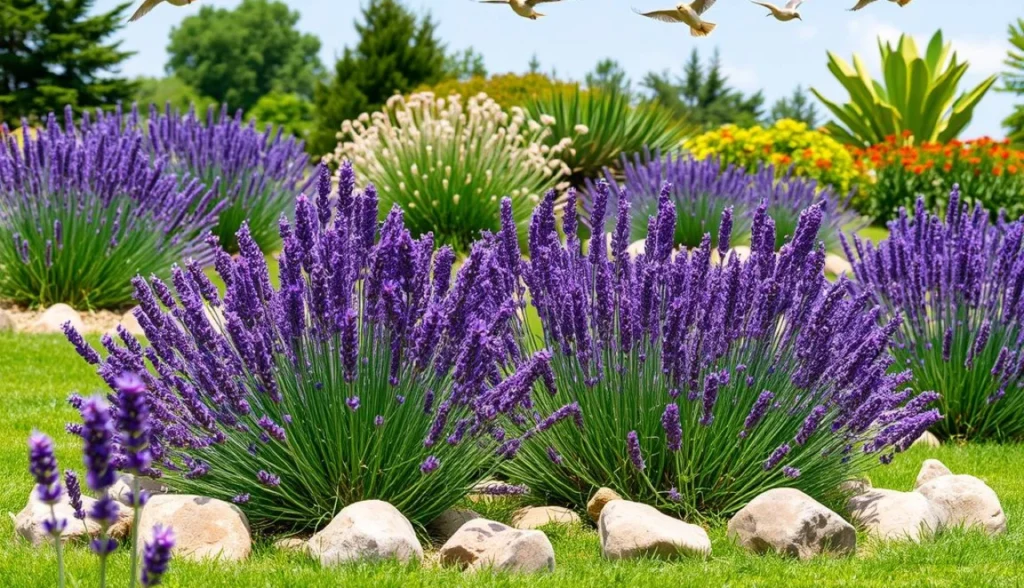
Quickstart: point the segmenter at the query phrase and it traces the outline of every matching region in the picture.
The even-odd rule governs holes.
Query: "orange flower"
[[[952,170],[953,164],[950,162],[946,162],[943,167],[944,171],[948,172]]]
[[[998,177],[1002,175],[1003,173],[1003,169],[1002,167],[997,165],[997,166],[993,167],[992,172],[992,174]]]
[[[818,159],[815,163],[816,167],[823,170],[829,170],[832,166],[832,161],[825,159]]]
[[[792,158],[788,155],[784,154],[779,158],[779,164],[784,166],[789,164],[792,162]]]
[[[1018,167],[1012,164],[1007,167],[1007,172],[1010,174],[1017,174],[1018,172]]]

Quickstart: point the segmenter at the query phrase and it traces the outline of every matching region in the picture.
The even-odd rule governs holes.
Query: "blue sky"
[[[847,58],[858,51],[877,69],[876,37],[896,39],[902,31],[912,34],[922,42],[940,27],[962,57],[972,63],[964,83],[973,85],[1001,69],[1008,45],[1006,31],[1009,23],[1024,16],[1021,0],[915,0],[904,9],[882,0],[856,13],[846,11],[856,0],[807,0],[801,10],[804,22],[780,23],[764,17],[765,10],[744,0],[720,0],[704,17],[720,25],[708,39],[692,39],[684,26],[659,23],[633,14],[630,7],[647,10],[671,7],[676,0],[570,0],[542,7],[547,16],[535,22],[519,18],[506,6],[476,4],[470,0],[404,0],[414,10],[429,11],[439,23],[440,34],[452,49],[471,46],[483,54],[490,72],[525,71],[531,55],[537,53],[545,70],[555,67],[559,75],[581,79],[600,58],[616,58],[637,82],[647,71],[678,70],[694,46],[708,55],[717,46],[733,85],[745,90],[763,89],[770,101],[787,94],[798,84],[820,88],[829,98],[845,96],[826,68],[827,49]],[[165,4],[122,32],[125,48],[139,52],[123,68],[128,75],[161,75],[166,59],[166,44],[171,28],[202,5],[233,7],[241,0],[199,0],[190,6],[179,8]],[[360,0],[284,0],[301,14],[300,28],[318,36],[323,43],[322,58],[329,68],[343,48],[356,42],[353,22],[359,15]],[[983,100],[966,135],[1004,136],[999,122],[1012,110],[1013,96],[992,92]],[[96,10],[109,9],[121,0],[98,0]]]

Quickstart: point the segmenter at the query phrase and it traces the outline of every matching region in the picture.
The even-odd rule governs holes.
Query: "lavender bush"
[[[814,243],[825,211],[819,204],[804,211],[794,236],[775,256],[775,226],[764,205],[754,211],[752,255],[745,263],[732,254],[724,264],[711,264],[711,237],[706,234],[696,251],[673,254],[676,208],[668,193],[661,196],[643,254],[633,259],[627,252],[632,224],[628,198],[618,199],[611,260],[602,246],[582,255],[571,195],[563,225],[565,243],[560,242],[555,224],[555,194],[549,194],[535,213],[529,233],[530,261],[521,268],[542,324],[544,344],[551,348],[558,396],[537,395],[538,411],[566,401],[577,403],[583,414],[583,428],[563,427],[543,432],[505,467],[513,483],[524,483],[545,500],[581,507],[596,487],[608,486],[627,498],[686,516],[728,515],[772,487],[794,486],[825,502],[838,497],[840,483],[879,462],[888,463],[940,416],[926,407],[934,396],[904,389],[911,372],[889,373],[894,360],[886,351],[900,318],[877,325],[881,308],[872,308],[866,296],[854,296],[844,278],[831,285],[823,276],[824,248]],[[603,226],[610,188],[603,182],[596,186],[593,216],[595,226]],[[728,220],[720,238],[728,243]]]
[[[940,405],[945,418],[931,429],[942,438],[959,437],[977,439],[1011,440],[1024,438],[1024,394],[1021,390],[1024,371],[1024,301],[1021,296],[1024,285],[1024,254],[1021,249],[1024,226],[1020,221],[991,223],[989,214],[978,205],[973,208],[961,201],[959,189],[954,187],[944,219],[925,210],[924,199],[918,199],[912,218],[904,208],[897,219],[889,223],[890,237],[877,246],[856,239],[847,248],[858,282],[891,313],[905,316],[893,352],[899,362],[914,372],[913,387],[940,392]]]
[[[112,117],[94,123],[86,115],[78,128],[67,109],[63,129],[51,113],[45,131],[24,139],[22,147],[11,138],[0,146],[0,297],[29,306],[44,306],[59,302],[86,308],[120,308],[131,301],[131,279],[135,274],[165,273],[174,260],[189,256],[203,262],[205,247],[187,238],[207,231],[214,224],[218,207],[215,196],[193,180],[179,189],[175,177],[167,173],[162,160],[151,165],[143,149],[140,134],[120,131]]]
[[[533,420],[531,392],[536,380],[551,381],[548,352],[521,356],[511,330],[516,309],[508,293],[516,289],[498,239],[489,235],[476,243],[452,283],[453,250],[445,247],[435,253],[431,234],[415,241],[403,224],[402,210],[394,207],[378,232],[376,190],[371,186],[357,194],[351,166],[343,166],[334,196],[327,168],[321,168],[318,198],[297,200],[294,224],[281,220],[280,289],[273,288],[264,257],[244,224],[238,235],[241,255],[235,260],[221,249],[215,265],[228,290],[223,298],[195,265],[172,270],[175,295],[163,281],[136,279],[137,316],[151,346],[145,348],[124,331],[118,341],[105,337],[106,360],[71,333],[80,353],[113,387],[124,370],[139,373],[147,388],[153,424],[149,449],[154,466],[174,489],[236,502],[256,528],[307,529],[320,526],[347,504],[369,498],[390,501],[415,523],[426,523],[454,503],[501,462],[495,455],[510,457],[530,431],[574,414],[569,408],[539,423]],[[213,324],[206,318],[208,305],[222,311],[224,319]]]
[[[646,150],[631,156],[622,155],[620,180],[612,170],[605,170],[605,180],[612,185],[612,197],[609,206],[616,207],[614,195],[623,190],[629,193],[634,214],[632,232],[638,239],[646,236],[648,218],[656,214],[661,192],[666,189],[676,208],[676,226],[673,238],[674,244],[694,248],[700,245],[705,233],[711,234],[711,247],[719,246],[718,222],[726,209],[732,207],[734,224],[731,233],[734,244],[749,244],[753,216],[761,202],[765,202],[776,227],[775,248],[780,248],[794,235],[801,211],[815,204],[821,204],[823,221],[817,237],[825,242],[827,251],[840,249],[839,236],[843,229],[858,222],[858,216],[846,208],[849,198],[838,195],[829,187],[821,188],[815,181],[786,174],[779,177],[772,166],[763,167],[751,174],[730,164],[726,165],[713,158],[697,160],[688,154],[663,155]],[[589,214],[593,207],[597,183],[588,180],[584,208],[590,226]]]

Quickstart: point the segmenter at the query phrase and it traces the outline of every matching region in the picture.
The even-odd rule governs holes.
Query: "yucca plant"
[[[1024,306],[1021,295],[1024,284],[1024,224],[1020,221],[991,223],[988,213],[978,204],[972,208],[961,201],[958,187],[953,189],[944,219],[927,211],[925,200],[919,197],[912,218],[903,208],[898,219],[889,223],[890,236],[876,247],[855,238],[847,253],[859,285],[888,309],[889,315],[905,317],[892,350],[899,363],[914,371],[912,386],[918,390],[934,390],[941,394],[940,406],[945,418],[931,429],[942,438],[1024,440]]]
[[[850,95],[850,102],[840,105],[826,98],[816,89],[811,89],[839,121],[827,123],[826,129],[838,140],[849,145],[864,147],[884,142],[888,136],[900,137],[907,131],[917,141],[946,142],[957,138],[970,122],[975,108],[995,82],[998,76],[991,76],[969,91],[957,95],[959,84],[969,66],[969,62],[960,62],[955,52],[950,56],[951,44],[945,43],[940,29],[931,39],[924,55],[920,55],[912,35],[902,35],[895,47],[879,39],[878,43],[882,64],[883,80],[873,80],[860,56],[853,55],[853,68],[844,60],[829,51],[829,69]]]
[[[1008,27],[1009,42],[1011,47],[1007,52],[1007,56],[1004,62],[1007,69],[1002,75],[1005,86],[1001,90],[1015,95],[1020,100],[1024,100],[1024,19],[1019,19]],[[1003,121],[1003,125],[1007,130],[1007,138],[1015,145],[1024,146],[1024,103],[1018,103],[1011,114]]]
[[[542,352],[526,358],[514,345],[511,276],[504,272],[503,249],[493,236],[476,243],[451,283],[454,252],[444,247],[435,254],[431,234],[415,241],[403,223],[403,211],[395,206],[378,232],[377,193],[372,186],[356,194],[350,166],[342,166],[337,196],[332,198],[330,174],[323,168],[316,201],[298,197],[294,224],[281,221],[280,289],[273,288],[264,257],[243,224],[238,236],[241,254],[236,260],[220,249],[215,265],[228,290],[223,297],[195,264],[173,270],[174,290],[158,279],[135,278],[136,315],[150,345],[145,348],[124,330],[119,341],[104,336],[105,360],[71,330],[68,337],[111,386],[124,370],[142,374],[153,416],[151,443],[154,467],[175,490],[236,502],[256,529],[309,530],[322,526],[347,504],[372,498],[390,502],[415,523],[423,525],[454,504],[501,463],[496,451],[511,455],[504,443],[535,426],[531,395],[536,380],[550,381],[549,354]],[[542,422],[548,427],[574,413],[571,407]],[[210,324],[207,308],[221,309],[223,319]],[[502,213],[511,220],[511,204],[506,200]]]
[[[342,124],[342,140],[334,154],[334,162],[351,161],[359,176],[377,187],[382,203],[389,207],[396,204],[403,208],[406,225],[415,236],[433,233],[438,242],[453,246],[458,252],[467,252],[472,242],[485,230],[496,232],[500,226],[497,212],[499,199],[509,195],[517,222],[526,223],[532,207],[543,193],[558,182],[565,167],[558,158],[569,144],[568,139],[556,139],[553,147],[542,144],[552,133],[551,127],[528,119],[519,107],[506,111],[483,93],[465,100],[456,94],[443,99],[425,91],[406,98],[394,96],[383,110]]]
[[[940,417],[926,407],[935,395],[903,391],[911,372],[889,373],[894,358],[886,351],[899,319],[878,326],[878,313],[863,297],[853,296],[845,279],[829,284],[823,276],[824,249],[814,241],[823,215],[820,205],[806,209],[794,236],[776,257],[774,227],[763,205],[754,212],[752,254],[747,262],[732,256],[723,264],[711,264],[710,236],[693,252],[672,253],[676,210],[669,195],[662,195],[642,256],[628,254],[630,202],[620,198],[610,261],[604,247],[592,247],[584,257],[570,206],[563,222],[564,244],[556,233],[553,193],[536,212],[530,230],[530,261],[521,268],[542,325],[544,345],[551,349],[558,395],[536,395],[534,404],[542,412],[561,402],[578,403],[583,415],[583,428],[561,427],[538,434],[505,469],[512,482],[528,485],[534,495],[546,501],[580,507],[597,487],[610,487],[624,497],[692,518],[728,516],[771,487],[796,487],[827,503],[842,499],[840,483],[908,448],[917,436]],[[603,219],[608,187],[602,183],[595,198],[595,219]],[[728,221],[723,218],[722,239],[727,243]]]
[[[622,155],[636,153],[646,148],[668,152],[679,149],[682,142],[695,128],[676,119],[670,111],[654,103],[632,105],[628,95],[612,91],[585,90],[577,86],[570,90],[556,90],[528,101],[524,108],[532,120],[542,120],[552,128],[552,133],[543,139],[545,143],[553,148],[561,137],[570,137],[573,145],[561,157],[571,171],[570,184],[581,187],[585,179],[597,177],[606,167],[618,171]]]
[[[0,147],[0,298],[33,307],[62,303],[89,309],[118,309],[132,303],[131,277],[139,273],[166,275],[175,260],[192,256],[200,263],[210,259],[203,242],[191,239],[213,227],[220,206],[215,195],[193,179],[179,189],[177,180],[162,160],[151,165],[140,133],[118,129],[115,117],[93,122],[87,114],[78,128],[68,107],[63,128],[51,113],[44,130],[25,137],[21,145],[11,136]]]

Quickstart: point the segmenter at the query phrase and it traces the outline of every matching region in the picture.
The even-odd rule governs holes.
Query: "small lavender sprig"
[[[159,585],[168,568],[171,557],[171,551],[175,543],[175,537],[172,528],[156,524],[153,529],[153,540],[145,544],[144,551],[144,560],[141,578],[142,585],[148,588]]]
[[[58,583],[60,587],[64,587],[64,570],[62,548],[60,537],[67,525],[67,520],[57,518],[55,507],[61,500],[63,493],[57,461],[54,452],[54,444],[51,438],[44,434],[35,431],[29,438],[29,455],[30,471],[36,483],[36,496],[38,500],[50,507],[50,518],[43,523],[44,530],[53,540],[55,545],[58,567]]]
[[[117,548],[117,541],[109,537],[109,528],[116,522],[120,508],[109,494],[109,489],[116,481],[116,473],[111,462],[115,432],[110,407],[101,396],[93,396],[82,401],[81,414],[83,421],[84,459],[87,474],[86,478],[89,488],[101,495],[88,515],[101,526],[100,537],[91,541],[90,548],[100,557],[100,588],[105,586],[107,556]]]
[[[138,562],[138,553],[137,547],[141,509],[145,498],[140,486],[139,478],[144,472],[148,471],[152,462],[149,440],[150,433],[149,412],[149,402],[146,396],[146,385],[136,373],[126,372],[115,379],[114,386],[117,392],[118,404],[118,416],[117,420],[120,445],[123,455],[124,469],[133,473],[130,500],[133,511],[132,540],[132,548],[130,558],[130,584],[133,588],[136,581]]]

